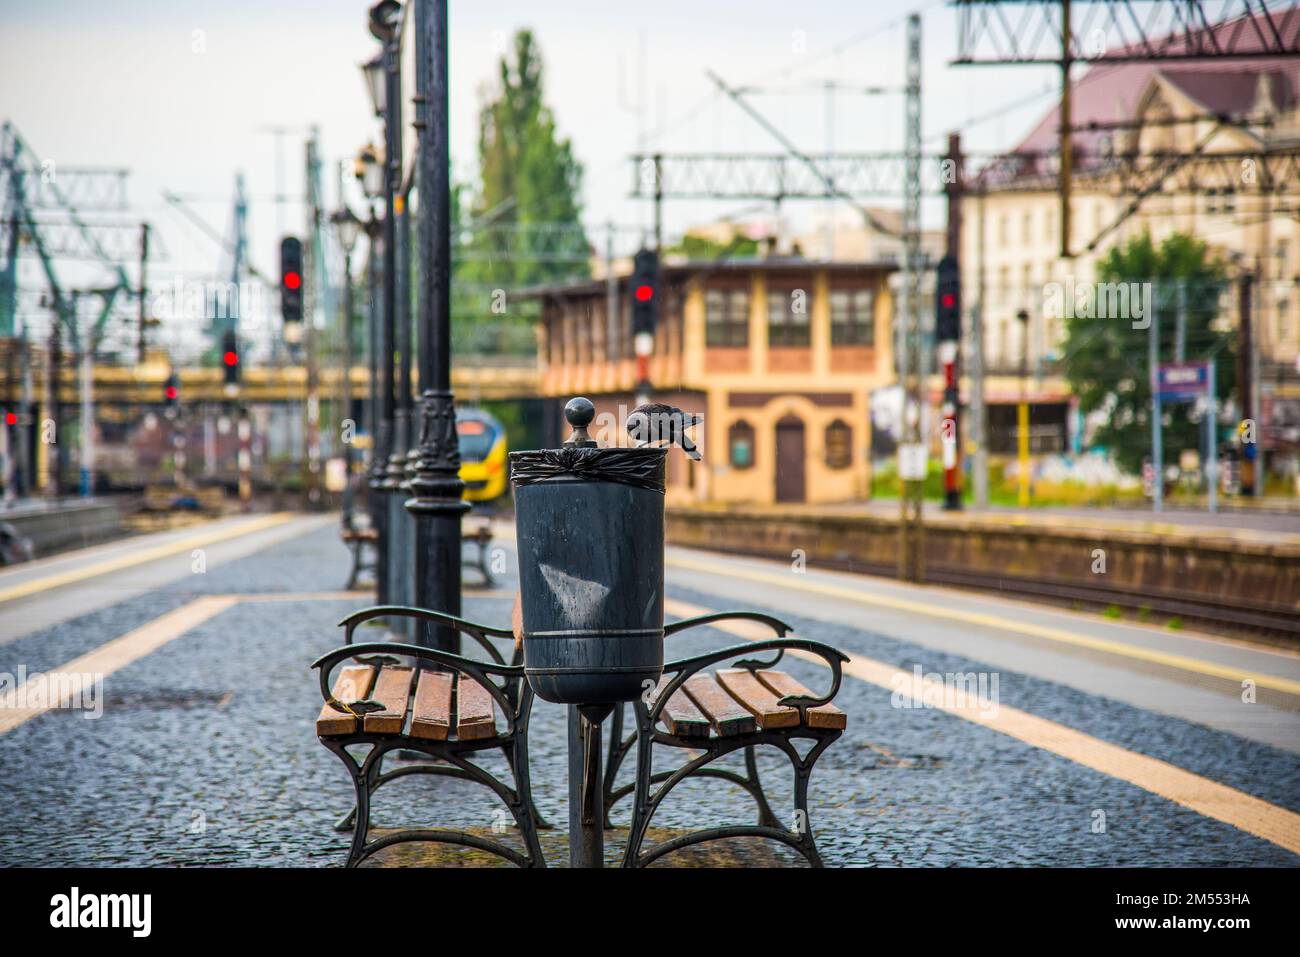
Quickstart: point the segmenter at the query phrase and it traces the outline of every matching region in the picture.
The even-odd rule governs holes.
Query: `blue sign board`
[[[1155,389],[1161,401],[1182,401],[1191,400],[1208,395],[1212,386],[1209,362],[1186,362],[1182,363],[1162,363],[1157,367]]]

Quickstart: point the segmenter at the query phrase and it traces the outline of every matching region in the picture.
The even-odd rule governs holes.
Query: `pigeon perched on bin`
[[[689,412],[661,403],[643,403],[631,411],[626,422],[626,428],[629,434],[638,445],[661,443],[680,446],[692,460],[701,461],[701,452],[685,431],[703,422],[703,415]]]

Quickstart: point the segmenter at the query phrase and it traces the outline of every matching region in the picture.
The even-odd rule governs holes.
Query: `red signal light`
[[[237,365],[239,360],[237,353],[230,351],[225,352],[223,357],[225,365],[232,367]]]
[[[173,400],[177,398],[178,394],[178,389],[174,386],[167,386],[165,390],[165,397],[169,400]]]
[[[637,301],[644,302],[650,301],[654,295],[653,287],[647,284],[642,284],[636,288],[634,295]]]
[[[286,272],[284,276],[284,283],[285,287],[291,290],[297,290],[301,285],[301,276],[296,272]]]
[[[951,308],[955,306],[955,296],[951,293],[944,293],[941,298],[941,303],[944,308]]]
[[[7,412],[5,418],[6,424],[12,426],[17,424],[18,420],[16,413],[12,412]]]

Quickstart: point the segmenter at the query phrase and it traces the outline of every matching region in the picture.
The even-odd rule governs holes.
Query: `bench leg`
[[[802,759],[788,736],[765,734],[761,740],[745,745],[747,777],[743,777],[732,771],[706,766],[729,752],[707,754],[693,759],[675,770],[653,775],[650,760],[653,743],[648,733],[638,733],[638,760],[632,823],[622,867],[644,867],[660,857],[690,845],[732,837],[762,837],[780,841],[799,853],[813,867],[824,867],[816,845],[808,809],[808,788],[813,766],[820,755],[840,734],[836,732],[815,735],[815,744]],[[758,825],[705,828],[657,845],[643,856],[641,850],[650,820],[661,802],[676,785],[689,777],[718,777],[744,787],[759,804],[760,818]],[[760,743],[772,744],[786,754],[794,768],[794,828],[784,826],[772,811],[763,792],[754,755],[754,746]],[[663,781],[662,786],[651,795],[651,784]],[[645,726],[637,709],[639,731]]]
[[[479,559],[478,566],[481,573],[483,575],[486,587],[492,588],[496,586],[496,582],[490,570],[488,561],[489,557],[489,547],[491,542],[490,535],[480,536],[478,543],[478,553]]]
[[[360,551],[359,542],[351,542],[350,549],[352,558],[350,574],[345,585],[345,590],[349,591],[354,590],[360,570]]]
[[[758,807],[758,822],[759,826],[780,827],[780,823],[773,812],[766,798],[757,767],[754,746],[745,747],[745,756],[746,774],[749,784],[745,785],[746,789],[754,798]]]
[[[386,755],[381,754],[374,763],[369,773],[368,788],[368,794],[372,795],[379,785],[382,772],[383,759]],[[353,831],[357,817],[357,807],[353,806],[336,824],[334,830],[341,833]],[[367,828],[369,823],[367,818]]]
[[[608,752],[603,783],[603,825],[605,829],[612,829],[613,825],[610,816],[611,807],[616,799],[614,794],[616,778],[622,762],[631,748],[634,737],[624,738],[622,731],[625,714],[625,703],[619,702],[614,707],[610,720]]]
[[[354,786],[356,804],[352,812],[336,825],[336,831],[351,817],[353,837],[345,867],[355,867],[362,857],[370,824],[370,797],[374,786],[372,768],[382,763],[382,755],[376,755],[376,748],[372,748],[361,763],[342,746],[329,742],[322,742],[344,762]]]

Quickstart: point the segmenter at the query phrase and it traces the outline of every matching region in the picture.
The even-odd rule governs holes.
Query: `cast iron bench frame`
[[[344,589],[349,591],[354,589],[361,573],[367,571],[374,572],[376,568],[377,531],[369,527],[349,527],[345,525],[341,529],[341,538],[344,544],[349,547],[352,555],[352,566]],[[366,561],[365,554],[366,548],[370,548],[370,560]]]
[[[816,847],[808,806],[808,788],[815,760],[843,733],[843,728],[810,725],[808,710],[832,703],[842,684],[842,665],[849,657],[824,643],[789,636],[792,629],[786,622],[759,612],[723,611],[665,624],[665,638],[688,629],[726,620],[751,620],[771,627],[777,637],[738,645],[665,664],[662,681],[652,693],[632,703],[637,727],[623,739],[624,705],[617,705],[611,719],[609,750],[603,786],[606,829],[612,828],[609,810],[621,798],[634,793],[633,809],[623,867],[645,867],[660,857],[690,845],[733,837],[753,836],[774,839],[794,848],[814,867],[824,866]],[[723,735],[716,726],[705,728],[705,736],[674,734],[663,722],[665,708],[687,681],[711,665],[729,661],[755,677],[778,664],[787,651],[799,651],[821,658],[831,670],[831,688],[823,695],[780,695],[777,705],[797,709],[798,723],[788,727],[765,728],[756,720],[753,730]],[[758,810],[758,824],[704,828],[641,851],[652,816],[674,787],[689,777],[715,777],[741,786],[756,802]],[[794,769],[794,798],[797,829],[786,828],[774,814],[764,792],[755,757],[756,746],[772,745],[788,757]],[[653,745],[704,752],[672,770],[653,772]],[[637,752],[635,782],[615,788],[619,767],[635,745]],[[743,748],[746,774],[711,766],[718,759]],[[809,738],[813,745],[802,758],[791,741]],[[775,651],[772,658],[763,661],[753,655]],[[651,793],[652,784],[662,785]]]
[[[434,611],[404,606],[373,606],[348,615],[338,623],[345,628],[345,644],[315,660],[322,697],[331,710],[356,718],[355,731],[317,738],[343,762],[355,787],[356,805],[335,828],[354,832],[346,867],[354,867],[379,850],[400,842],[421,841],[462,845],[494,853],[521,867],[545,867],[537,830],[551,827],[537,813],[530,791],[527,734],[534,694],[524,678],[520,651],[516,649],[509,665],[488,638],[515,638],[511,630],[491,627]],[[334,696],[329,678],[337,665],[348,659],[377,668],[398,664],[399,657],[415,659],[417,670],[412,683],[418,683],[420,663],[431,663],[440,671],[460,672],[456,681],[472,680],[485,689],[505,722],[506,730],[483,738],[434,740],[405,733],[411,719],[404,710],[399,733],[365,731],[365,715],[385,710],[384,704],[368,698],[347,704]],[[488,788],[506,805],[516,822],[525,845],[525,854],[497,840],[447,828],[411,828],[368,842],[371,800],[379,787],[395,779],[415,774],[432,774],[472,781]],[[469,636],[487,651],[491,661],[474,660],[450,653],[399,642],[352,643],[354,629],[365,621],[399,616],[445,625]],[[467,759],[467,754],[500,748],[515,782],[513,787]],[[440,762],[409,764],[384,773],[383,758],[394,750],[419,752]],[[372,746],[360,761],[346,749],[358,745]],[[413,714],[415,692],[410,690],[406,706]]]
[[[372,572],[376,570],[378,539],[377,531],[369,527],[353,527],[343,526],[340,533],[342,541],[351,551],[352,565],[344,590],[353,590],[362,572]],[[467,560],[462,563],[478,569],[484,579],[484,587],[495,587],[496,581],[490,570],[488,558],[492,538],[491,519],[486,516],[474,516],[486,520],[468,536],[463,539],[464,543],[473,542],[477,548],[476,560]],[[368,561],[365,553],[368,548],[370,552]]]
[[[551,827],[536,811],[531,792],[526,735],[534,696],[524,676],[521,648],[516,646],[509,665],[488,638],[515,640],[513,632],[433,611],[405,606],[374,606],[344,617],[345,645],[314,661],[326,706],[357,720],[354,732],[319,737],[320,742],[341,758],[353,782],[357,804],[335,828],[354,831],[346,866],[354,867],[384,847],[407,841],[427,841],[468,846],[494,853],[521,867],[546,867],[537,832]],[[808,788],[815,761],[844,732],[842,727],[817,726],[809,722],[809,710],[831,704],[842,684],[843,653],[823,643],[791,636],[789,624],[760,612],[723,611],[665,624],[664,637],[724,620],[748,620],[771,626],[777,637],[729,647],[665,664],[659,687],[632,704],[637,728],[623,739],[624,705],[616,705],[612,717],[608,762],[602,784],[606,829],[612,828],[608,810],[621,798],[634,793],[632,818],[622,867],[645,867],[666,854],[694,844],[735,837],[768,837],[792,847],[814,867],[821,867],[808,807]],[[364,715],[384,710],[382,703],[368,699],[346,703],[335,698],[328,680],[336,666],[347,659],[378,668],[397,663],[399,656],[439,665],[485,687],[506,719],[508,729],[489,738],[435,741],[402,733],[366,732]],[[729,662],[756,677],[776,666],[789,650],[822,659],[832,672],[829,690],[823,695],[782,695],[776,704],[798,712],[798,722],[788,727],[755,727],[735,733],[676,734],[661,723],[668,704],[689,680],[711,665]],[[368,843],[371,800],[380,786],[396,778],[419,773],[436,774],[481,783],[503,801],[514,817],[527,849],[524,854],[498,841],[447,828],[409,828]],[[759,823],[699,829],[641,852],[653,814],[675,786],[690,777],[713,777],[739,785],[757,802]],[[492,657],[490,663],[396,641],[351,644],[355,628],[368,620],[401,616],[446,625],[472,637]],[[758,771],[754,748],[764,744],[776,747],[792,762],[797,828],[784,827],[770,808]],[[516,784],[513,788],[464,758],[464,754],[501,748]],[[704,752],[672,770],[652,772],[653,745]],[[395,750],[417,751],[446,763],[414,763],[383,773],[383,757]],[[637,752],[635,782],[615,788],[616,774],[634,746]],[[746,774],[711,766],[714,761],[743,748]],[[361,761],[346,750],[353,745],[373,746]],[[802,758],[792,743],[796,738],[813,741]],[[405,711],[401,728],[409,727]]]

